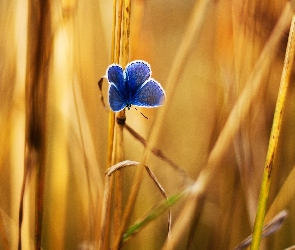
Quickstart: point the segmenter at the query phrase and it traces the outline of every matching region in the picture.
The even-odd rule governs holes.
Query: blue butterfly
[[[157,107],[163,105],[165,97],[165,93],[163,89],[160,84],[151,77],[151,70],[150,66],[147,62],[140,60],[131,61],[126,67],[124,71],[121,66],[117,64],[111,64],[107,69],[106,74],[109,84],[109,102],[111,109],[115,112],[122,111],[126,106],[129,110],[132,105],[136,106],[149,107]]]

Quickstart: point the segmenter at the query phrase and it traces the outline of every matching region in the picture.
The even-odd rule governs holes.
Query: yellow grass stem
[[[22,189],[19,217],[19,241],[18,248],[22,249],[21,231],[23,208],[23,201],[26,184],[30,171],[34,169],[36,173],[35,214],[35,249],[41,249],[42,222],[43,218],[43,206],[44,184],[45,173],[46,153],[46,116],[48,73],[48,67],[52,45],[50,41],[51,29],[50,1],[44,1],[40,2],[29,1],[28,36],[27,64],[26,81],[26,126],[24,178]]]
[[[129,59],[129,46],[130,28],[130,24],[131,6],[131,0],[126,0],[124,1],[123,18],[123,30],[122,49],[122,65],[124,68],[127,64]]]
[[[182,72],[187,57],[188,57],[190,49],[192,44],[195,39],[196,34],[198,34],[201,29],[202,25],[208,5],[209,0],[204,0],[197,3],[195,8],[193,12],[193,16],[188,27],[183,39],[179,50],[176,56],[176,59],[173,64],[171,71],[172,72],[168,79],[167,99],[173,96],[177,84]],[[135,202],[143,176],[143,168],[138,168],[137,170],[131,190],[123,216],[122,223],[120,229],[119,235],[115,238],[114,249],[118,249],[120,242],[121,238],[134,206]],[[153,128],[155,128],[151,133],[152,135],[149,142],[146,147],[141,161],[143,165],[146,160],[148,152],[150,151],[152,147],[155,143],[159,132],[164,122],[164,115],[166,111],[168,104],[165,105],[159,111],[159,118],[157,126],[154,125]],[[123,46],[123,49],[127,46]]]
[[[105,180],[105,184],[103,197],[103,201],[101,214],[102,222],[100,230],[100,236],[98,249],[100,250],[109,249],[109,235],[110,221],[111,201],[111,192],[110,187],[112,187],[113,178],[108,178],[106,175]]]
[[[115,205],[114,222],[115,234],[114,249],[118,249],[121,238],[122,233],[125,227],[124,223],[122,223],[122,215],[121,217],[122,210],[122,196],[123,198],[122,189],[123,177],[121,171],[118,171],[115,175],[116,180],[115,185]],[[123,10],[123,26],[122,49],[122,55],[121,64],[124,69],[129,60],[129,46],[130,28],[131,0],[125,0]],[[117,123],[115,127],[116,135],[116,150],[115,148],[116,158],[115,156],[116,163],[122,161],[124,157],[123,154],[123,127],[126,119],[125,112],[124,108],[122,111],[118,112],[116,117]]]
[[[110,111],[109,110],[108,125],[108,167],[112,165],[112,154],[113,150],[114,132],[115,120],[115,116],[114,112]],[[112,36],[111,55],[111,63],[116,62],[115,56],[116,42],[116,4],[117,0],[113,0],[113,19]]]
[[[113,177],[110,181],[106,177],[103,199],[101,218],[101,227],[99,243],[99,249],[107,249],[109,244],[110,223],[111,211],[111,196],[112,194],[111,189],[113,182]],[[113,0],[113,14],[112,33],[111,56],[111,63],[118,63],[119,61],[120,47],[121,31],[121,8],[119,5],[118,12],[118,23],[117,20],[117,0]],[[109,110],[108,121],[108,155],[107,168],[114,164],[114,144],[115,122],[115,113]],[[115,34],[117,30],[117,35]]]
[[[116,11],[117,3],[116,5],[117,0],[113,0],[113,15],[112,32],[112,36],[111,53],[111,63],[113,63],[115,59],[115,49],[116,43],[115,45],[116,33],[116,13],[117,9]]]
[[[119,171],[114,174],[115,179],[115,183],[114,216],[114,232],[115,238],[120,237],[120,231],[122,216],[122,211],[123,191],[122,193],[123,187],[123,171]],[[130,28],[130,24],[131,0],[125,0],[123,8],[123,23],[122,46],[122,51],[121,64],[124,69],[127,64],[129,59],[129,46]],[[121,110],[123,111],[118,112],[116,116],[117,122],[115,128],[116,137],[115,152],[115,163],[121,162],[124,158],[124,154],[123,149],[124,149],[123,142],[123,129],[125,122],[126,118],[125,113],[125,109]],[[118,28],[118,34],[121,33],[121,29]],[[122,0],[120,2],[120,7],[122,7]],[[122,9],[117,14],[122,13]],[[117,52],[119,55],[119,50]]]
[[[122,16],[123,0],[119,0],[118,12],[117,15],[118,19],[117,24],[117,28],[116,45],[115,60],[114,62],[118,64],[119,64],[120,60],[121,44],[121,34],[122,20]]]
[[[260,192],[259,202],[256,217],[254,228],[253,237],[251,248],[253,250],[259,249],[261,237],[262,229],[263,226],[269,192],[271,180],[271,175],[274,162],[274,159],[277,148],[281,127],[284,107],[286,99],[287,91],[290,79],[290,76],[293,64],[294,58],[295,41],[294,37],[295,25],[295,15],[293,15],[289,35],[284,64],[276,106],[274,116],[273,123],[271,131],[269,143],[264,170]]]
[[[187,228],[187,226],[200,203],[205,191],[209,186],[212,179],[216,176],[217,170],[221,167],[220,162],[226,153],[240,127],[240,124],[245,118],[248,113],[253,102],[259,93],[265,89],[266,83],[261,81],[264,75],[268,69],[275,56],[272,52],[275,51],[279,44],[283,35],[283,30],[289,25],[290,7],[287,3],[284,10],[260,56],[250,76],[244,89],[229,116],[214,146],[209,155],[207,163],[203,170],[195,181],[193,192],[192,192],[174,224],[174,231],[172,228],[172,234],[170,246],[175,246],[180,241],[181,237]],[[168,248],[168,242],[165,243],[164,249]]]
[[[112,49],[112,62],[119,63],[120,61],[120,55],[122,15],[123,11],[123,22],[122,53],[121,65],[124,68],[128,62],[129,58],[129,45],[130,23],[131,0],[130,2],[125,0],[123,8],[123,0],[119,1],[118,10],[116,7],[117,1],[114,0],[113,13]],[[121,171],[117,171],[115,174],[107,184],[107,194],[105,191],[102,220],[102,230],[101,239],[104,243],[100,243],[100,249],[104,249],[108,246],[110,217],[110,204],[112,185],[114,183],[114,218],[114,235],[118,235],[121,223],[122,203],[123,196],[122,189],[123,177]],[[112,111],[109,115],[108,162],[109,166],[113,165],[118,162],[122,161],[124,157],[123,150],[123,126],[126,120],[125,113],[125,109],[115,115]],[[116,116],[117,123],[115,123],[115,118]],[[116,11],[117,13],[117,19],[116,16]]]

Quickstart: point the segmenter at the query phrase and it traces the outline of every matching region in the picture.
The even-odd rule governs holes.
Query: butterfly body
[[[130,62],[126,67],[124,71],[121,66],[117,64],[111,64],[108,68],[106,74],[108,80],[110,85],[109,88],[109,102],[111,109],[115,112],[122,111],[126,106],[129,110],[132,105],[146,107],[157,107],[163,105],[165,97],[165,93],[163,89],[160,84],[151,77],[151,70],[149,65],[147,62],[140,60]]]

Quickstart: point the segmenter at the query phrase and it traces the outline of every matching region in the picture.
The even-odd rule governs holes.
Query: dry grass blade
[[[120,14],[123,10],[123,18],[122,23],[123,23],[122,46],[122,51],[121,64],[123,68],[125,67],[128,62],[129,58],[129,48],[130,26],[131,4],[131,0],[124,0],[124,5],[122,6],[123,1],[120,0],[119,13],[118,19],[120,19]],[[119,245],[120,237],[122,233],[124,226],[124,216],[121,222],[122,215],[121,217],[122,209],[122,201],[123,197],[122,190],[123,177],[120,171],[115,175],[117,175],[116,186],[115,185],[116,190],[115,195],[116,195],[115,200],[115,204],[116,210],[114,214],[114,222],[115,234],[114,232],[115,238],[114,242],[115,248]],[[113,163],[119,162],[123,160],[123,127],[125,123],[126,118],[125,113],[125,109],[124,109],[116,114],[116,119],[117,123],[115,127],[115,132],[116,142],[114,150],[115,155]],[[116,47],[117,45],[117,55],[119,56],[120,39],[117,38]],[[119,32],[121,27],[121,21],[118,25],[118,32],[117,36],[120,36]]]
[[[272,168],[274,163],[274,159],[277,149],[281,127],[283,115],[283,109],[284,111],[288,87],[294,59],[295,45],[295,14],[293,16],[290,29],[289,36],[285,58],[283,70],[281,78],[279,91],[274,116],[273,123],[270,136],[269,145],[267,153],[262,182],[261,187],[257,212],[254,228],[253,237],[253,241],[250,249],[259,249],[262,227],[264,221],[269,192],[270,188]]]
[[[148,141],[149,145],[154,145],[157,137],[165,121],[165,115],[169,106],[169,100],[172,100],[175,93],[179,84],[179,80],[182,75],[187,59],[196,39],[201,31],[202,27],[211,0],[202,0],[200,1],[196,1],[189,24],[185,33],[183,37],[179,48],[173,61],[172,67],[169,74],[167,82],[167,86],[165,90],[166,94],[166,102],[164,106],[159,110],[156,123],[153,127],[153,130],[151,131],[151,135]],[[142,157],[145,158],[146,156]]]
[[[279,230],[281,226],[288,214],[285,210],[283,210],[278,214],[270,221],[266,224],[265,225],[262,230],[262,237],[265,237],[270,235],[274,233]],[[233,249],[235,250],[239,250],[243,249],[247,247],[251,244],[252,240],[252,234],[249,236]]]
[[[156,177],[150,169],[146,166],[145,167],[149,175],[154,182],[158,187],[162,194],[164,198],[168,201],[168,198],[164,189],[161,185],[157,178]],[[171,234],[172,218],[171,210],[169,207],[168,216],[168,238],[170,238]]]
[[[124,68],[128,62],[129,58],[129,46],[130,26],[131,0],[125,0],[122,10],[122,1],[120,1],[119,11],[118,15],[120,19],[120,13],[123,11],[123,18],[122,23],[123,27],[122,42],[122,51],[121,64]],[[115,205],[114,220],[114,231],[115,239],[119,238],[121,225],[122,204],[123,196],[122,192],[123,178],[122,172],[117,172],[115,178],[116,176],[115,187],[115,196],[114,201]],[[124,109],[116,114],[117,123],[115,127],[115,137],[116,143],[115,141],[114,156],[114,163],[120,162],[124,159],[123,146],[123,127],[125,123],[126,118],[125,113],[125,109]],[[121,22],[118,25],[118,34],[121,26]],[[118,47],[121,43],[117,43]]]
[[[129,59],[129,45],[130,29],[130,25],[131,7],[131,0],[124,0],[123,15],[123,29],[122,48],[122,65],[124,68],[127,64]]]
[[[102,208],[101,217],[101,221],[100,236],[98,249],[101,250],[108,249],[109,239],[109,232],[111,203],[111,191],[110,187],[112,187],[113,178],[106,177],[105,180],[105,184],[103,198]]]
[[[115,50],[116,42],[115,44],[116,34],[116,23],[117,19],[116,21],[117,8],[116,10],[117,4],[117,0],[113,0],[113,15],[112,32],[112,36],[111,53],[111,60],[110,60],[112,64],[115,60]]]
[[[183,176],[184,182],[185,184],[189,184],[193,182],[192,181],[190,177],[188,175],[185,170],[184,170],[170,159],[164,154],[161,150],[154,147],[154,148],[151,149],[151,151],[154,155],[158,157],[162,160],[168,164]],[[145,139],[127,124],[125,124],[124,128],[135,138],[145,147],[147,146],[147,143]]]
[[[106,175],[110,176],[113,172],[118,170],[124,167],[138,165],[141,163],[134,161],[126,160],[122,162],[120,162],[114,165],[107,169],[106,174]]]
[[[46,114],[48,75],[50,56],[52,50],[51,29],[51,5],[50,1],[43,1],[39,3],[31,1],[29,2],[28,39],[28,51],[26,79],[26,134],[25,157],[25,164],[24,179],[22,189],[19,214],[19,241],[18,248],[22,249],[21,230],[22,220],[24,191],[26,183],[27,177],[32,169],[36,170],[36,188],[35,207],[36,211],[35,220],[35,235],[36,239],[35,248],[40,250],[41,246],[43,211],[43,203],[46,154]]]
[[[166,89],[167,101],[165,105],[160,109],[157,117],[159,117],[152,128],[148,142],[148,146],[145,150],[142,157],[142,162],[145,162],[148,154],[149,148],[155,144],[157,137],[164,123],[165,116],[169,103],[169,99],[173,100],[172,96],[177,88],[176,86],[184,68],[186,60],[192,47],[194,41],[197,35],[199,35],[205,16],[207,12],[210,1],[208,0],[203,0],[196,3],[193,12],[190,22],[184,35],[179,49],[177,52],[168,80],[168,88]],[[142,178],[142,168],[139,168],[136,173],[135,180],[132,187],[131,194],[130,194],[124,214],[121,230],[121,235],[123,232],[126,224],[128,220],[137,195]],[[120,239],[117,237],[115,246],[119,246]]]
[[[150,177],[154,182],[160,191],[164,198],[168,201],[168,198],[164,189],[154,174],[150,169],[149,167],[140,163],[135,161],[125,160],[125,161],[118,163],[111,167],[106,171],[106,175],[109,177],[116,171],[121,169],[125,167],[132,166],[143,165],[145,168]],[[169,207],[168,218],[168,238],[170,237],[171,229],[171,210]],[[114,249],[117,249],[117,246],[114,246]],[[135,230],[138,231],[139,229]],[[156,217],[151,217],[154,218]]]
[[[7,250],[16,249],[17,245],[17,242],[12,242],[11,235],[13,234],[17,235],[18,230],[18,226],[17,222],[12,219],[9,214],[7,214],[1,207],[0,209],[0,213],[1,219],[0,217],[1,222],[0,223],[2,224],[1,227],[3,227],[0,232],[1,236],[0,237],[2,241],[0,241],[1,246],[1,250]],[[35,240],[34,236],[29,233],[28,231],[24,230],[22,233],[22,243],[23,249],[34,249],[35,245]],[[4,230],[4,232],[1,231]]]
[[[109,110],[108,133],[108,167],[113,165],[114,163],[123,160],[123,154],[121,146],[123,141],[123,135],[121,126],[115,126],[115,113]],[[111,62],[119,63],[120,53],[121,36],[122,18],[122,6],[123,0],[119,0],[119,5],[117,10],[117,0],[113,0],[113,14],[112,37]],[[102,212],[103,210],[102,216],[101,237],[99,249],[106,249],[109,244],[110,219],[111,213],[111,192],[109,191],[113,185],[114,181],[112,178],[111,180],[105,183],[106,187],[105,188]],[[121,214],[122,200],[122,177],[120,172],[116,177],[115,186],[116,190],[115,195],[115,206],[117,209],[114,214],[115,234],[119,226]]]
[[[120,53],[121,35],[122,14],[123,0],[119,0],[119,3],[117,17],[117,32],[115,46],[115,55],[114,62],[118,64],[119,64]],[[116,4],[115,2],[114,0],[114,4]]]
[[[0,249],[28,249],[101,249],[232,249],[253,232],[263,169],[283,65],[291,18],[295,13],[295,1],[230,1],[195,0],[189,1],[104,0],[78,1],[1,1],[0,10],[0,103]],[[288,211],[288,216],[283,222],[278,218],[262,231],[261,249],[294,249],[292,236],[295,226],[295,132],[295,87],[291,84],[288,90],[280,137],[271,178],[271,187],[263,226],[282,210]],[[109,86],[106,74],[107,65],[118,64],[124,69],[132,60],[145,60],[151,65],[151,76],[164,86],[165,102],[162,107],[148,108],[135,106],[120,113],[111,111]],[[157,88],[151,87],[148,98],[157,95]],[[123,72],[124,81],[133,85],[131,78]],[[240,247],[248,246],[254,239],[249,237]],[[295,81],[294,63],[289,81]],[[121,75],[116,89],[125,93],[120,87]],[[113,92],[114,102],[118,96]]]
[[[231,144],[234,136],[237,132],[241,123],[248,114],[252,103],[260,92],[264,90],[266,86],[266,82],[262,82],[261,79],[268,69],[275,56],[274,52],[279,44],[283,35],[283,31],[289,26],[290,20],[290,6],[287,4],[269,39],[260,56],[244,89],[231,112],[209,156],[206,166],[199,176],[196,180],[194,185],[196,190],[188,200],[182,212],[180,213],[179,218],[174,224],[175,228],[173,231],[173,244],[177,244],[187,227],[186,222],[189,222],[199,199],[202,199],[204,192],[216,174],[219,167],[221,167],[220,162]]]

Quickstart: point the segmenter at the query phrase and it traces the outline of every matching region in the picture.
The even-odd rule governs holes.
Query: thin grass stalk
[[[150,135],[148,139],[150,145],[153,146],[158,138],[159,133],[163,126],[165,121],[165,115],[169,108],[169,104],[170,100],[172,100],[179,85],[182,74],[185,68],[186,63],[188,62],[187,58],[189,57],[191,49],[194,49],[195,41],[199,35],[208,10],[209,8],[210,0],[202,0],[200,1],[196,1],[188,26],[185,32],[178,50],[175,56],[167,81],[167,86],[165,90],[166,94],[166,102],[164,106],[160,108],[157,115],[158,119],[156,121],[158,125],[153,125]],[[140,162],[145,162],[147,152],[149,152],[148,147],[143,155],[143,160],[145,160]]]
[[[108,130],[108,167],[112,165],[112,157],[113,147],[114,135],[115,119],[115,115],[113,112],[109,111]],[[116,61],[115,57],[116,39],[116,10],[117,12],[116,8],[117,4],[116,5],[117,0],[113,0],[113,15],[112,34],[111,54],[111,63],[117,62]]]
[[[111,188],[109,188],[113,186],[113,178],[110,179],[106,178],[103,199],[101,218],[101,226],[99,244],[98,249],[108,249],[109,243],[110,226],[111,208],[111,199],[112,195]],[[118,11],[118,25],[117,22],[117,0],[113,0],[113,14],[112,33],[111,56],[111,60],[110,58],[111,63],[118,63],[119,59],[119,54],[118,50],[120,50],[120,46],[117,44],[120,44],[121,35],[119,31],[121,26],[121,20],[120,16],[121,10],[119,6]],[[108,123],[108,164],[107,168],[114,164],[114,144],[115,122],[115,113],[109,110]],[[115,35],[117,30],[117,36]]]
[[[187,223],[189,223],[194,212],[194,208],[198,206],[200,199],[202,199],[204,192],[208,187],[217,172],[218,168],[221,167],[220,162],[226,153],[233,140],[234,137],[238,131],[240,124],[245,118],[248,113],[253,102],[258,94],[265,89],[266,83],[261,81],[267,69],[269,69],[271,63],[275,57],[274,52],[279,45],[279,44],[283,35],[283,31],[289,26],[290,8],[289,4],[287,4],[284,9],[279,20],[276,25],[254,68],[246,84],[244,89],[231,112],[212,150],[209,155],[207,163],[203,170],[195,181],[194,186],[195,186],[194,191],[187,200],[174,225],[175,230],[172,229],[172,245],[176,245],[187,228]],[[167,242],[163,249],[167,249]]]
[[[121,172],[118,173],[108,181],[107,192],[105,192],[103,206],[101,234],[100,245],[99,249],[107,249],[108,247],[110,228],[111,205],[111,201],[112,189],[113,183],[115,183],[114,212],[114,232],[115,234],[120,225],[122,206],[122,185],[123,181]],[[109,126],[108,149],[108,166],[114,165],[114,164],[123,160],[123,128],[120,124],[115,124],[115,113],[111,111],[109,113]],[[121,31],[122,19],[122,12],[123,0],[120,0],[119,3],[118,10],[116,7],[118,1],[114,0],[113,3],[113,18],[112,41],[112,50],[111,54],[112,56],[111,61],[118,64],[120,60]],[[117,118],[117,122],[121,117],[125,123],[125,111],[123,111],[118,113]]]
[[[105,184],[103,197],[102,212],[101,210],[102,216],[101,214],[102,219],[102,223],[100,232],[100,236],[98,249],[100,250],[109,249],[109,236],[110,220],[111,200],[111,192],[110,187],[112,187],[113,178],[108,178],[106,175],[105,180]]]
[[[118,12],[117,14],[118,18],[117,25],[117,33],[115,47],[116,47],[115,56],[115,63],[119,64],[120,60],[121,44],[121,32],[122,16],[123,0],[119,0]]]
[[[122,5],[122,0],[119,1],[118,11],[116,7],[117,5],[117,0],[113,0],[113,19],[112,36],[112,40],[111,63],[119,63],[120,47],[121,34],[122,10],[121,11]],[[104,215],[103,218],[104,227],[102,229],[104,233],[101,240],[102,246],[103,247],[99,249],[107,249],[109,244],[110,224],[111,211],[111,207],[112,187],[114,182],[114,178],[112,178],[107,182],[105,182],[105,187],[108,190],[105,203],[106,207],[103,206]],[[108,144],[108,167],[112,166],[115,162],[115,156],[114,152],[115,142],[115,113],[109,110],[109,125],[108,127],[109,131]]]
[[[36,165],[36,201],[35,208],[36,206],[35,233],[35,247],[37,250],[41,249],[42,228],[43,214],[43,203],[44,189],[45,175],[46,153],[46,113],[48,78],[48,54],[52,49],[48,41],[48,34],[50,34],[51,24],[51,4],[50,0],[47,0],[40,2],[40,28],[38,33],[37,56],[35,71],[36,69],[36,79],[31,79],[34,81],[32,90],[33,103],[32,103],[35,114],[31,118],[33,119],[32,123],[34,123],[34,129],[29,136],[33,136],[33,141],[36,139],[33,151],[37,150]]]
[[[184,68],[185,63],[196,36],[196,34],[199,34],[208,8],[209,0],[204,0],[196,4],[193,11],[193,15],[190,22],[182,41],[181,45],[177,53],[176,58],[172,66],[171,73],[168,78],[168,88],[166,91],[168,102],[171,96],[171,100],[176,88],[176,84],[178,83]],[[119,235],[115,239],[114,245],[114,249],[118,249],[120,243],[121,237],[132,212],[134,205],[139,189],[143,176],[143,168],[138,168],[135,177],[123,216],[122,222]],[[154,145],[157,137],[162,126],[164,122],[164,115],[168,107],[167,102],[159,111],[158,117],[159,117],[157,126],[152,126],[154,129],[151,136],[150,141],[147,145],[143,154],[141,162],[144,164],[146,160],[149,151],[153,147],[148,145]]]
[[[90,168],[91,164],[88,159],[89,155],[95,150],[93,144],[90,151],[89,143],[87,150],[85,145],[90,139],[87,133],[83,132],[85,127],[90,130],[88,124],[85,126],[87,120],[85,116],[86,113],[83,101],[82,102],[81,90],[79,86],[75,86],[75,82],[72,87],[75,110],[76,110],[75,116],[77,117],[77,130],[81,136],[80,139],[83,150],[83,162],[85,167],[85,171],[87,180],[87,187],[89,194],[89,204],[90,214],[89,218],[90,232],[90,239],[94,238],[93,237],[93,232],[96,226],[96,222],[94,218],[95,208],[94,196],[92,191],[91,182],[91,170]],[[97,179],[99,186],[98,191],[103,190],[102,185],[102,178]],[[102,197],[101,192],[98,195],[98,199],[101,203]],[[95,164],[92,165],[97,165],[96,161]]]
[[[18,249],[22,249],[21,229],[23,216],[24,191],[32,169],[36,171],[36,184],[35,207],[35,249],[41,249],[42,224],[43,214],[43,199],[46,156],[46,112],[47,96],[48,74],[48,70],[50,55],[52,48],[51,40],[49,39],[51,35],[51,17],[50,13],[51,5],[50,0],[39,2],[29,0],[28,35],[27,68],[26,77],[26,87],[25,100],[26,110],[25,147],[24,178],[22,186],[19,215],[19,236]]]
[[[288,214],[286,210],[283,210],[273,218],[267,223],[263,226],[262,233],[262,237],[266,237],[278,231],[279,230]],[[252,234],[249,236],[235,247],[234,250],[240,250],[244,249],[250,245],[252,241]]]
[[[290,77],[294,59],[295,40],[294,36],[295,26],[295,15],[293,15],[290,29],[287,47],[284,64],[280,85],[274,116],[273,123],[271,131],[269,143],[264,170],[260,192],[258,207],[255,222],[253,236],[253,240],[251,245],[251,249],[254,250],[259,249],[261,238],[262,231],[266,209],[270,186],[271,180],[271,175],[274,162],[274,158],[277,150],[278,142],[281,129],[282,120],[283,116],[283,112],[285,104]]]
[[[116,186],[115,184],[116,195],[115,204],[116,208],[114,216],[118,218],[114,219],[116,231],[115,236],[113,249],[118,249],[121,237],[123,231],[125,226],[122,219],[121,212],[122,214],[122,202],[123,192],[122,194],[123,179],[122,172],[118,171],[115,176],[116,178]],[[129,60],[129,48],[130,28],[131,0],[124,0],[123,15],[123,26],[122,49],[122,55],[121,64],[124,69]],[[116,161],[119,162],[123,160],[123,127],[125,123],[126,118],[125,113],[125,109],[121,110],[123,111],[118,112],[116,117],[117,121],[116,128]]]
[[[186,196],[189,191],[189,188],[186,188],[186,189],[182,191],[167,198],[166,201],[162,202],[154,207],[141,219],[136,222],[127,229],[123,236],[122,243],[123,244],[138,232],[149,223],[151,222],[160,215],[185,196]]]
[[[160,149],[156,148],[152,148],[151,151],[154,155],[171,166],[173,168],[180,174],[183,176],[183,183],[185,184],[192,183],[192,181],[184,169],[175,163],[163,153]],[[145,147],[147,146],[147,143],[145,139],[133,129],[126,123],[124,127],[133,137]]]
[[[129,60],[129,47],[130,29],[130,25],[131,7],[131,0],[124,0],[123,19],[123,30],[122,49],[122,65],[124,68],[127,64]]]
[[[132,211],[133,211],[134,204],[139,190],[140,185],[142,182],[144,168],[138,168],[134,179],[134,183],[131,190],[130,194],[128,198],[127,204],[124,211],[122,221],[121,219],[121,224],[120,229],[114,241],[114,249],[118,249],[120,245],[121,240],[121,236],[122,237],[128,221],[129,221],[130,216]]]
[[[112,36],[111,53],[111,57],[110,61],[112,64],[115,60],[115,47],[116,43],[115,45],[116,33],[116,15],[117,9],[116,11],[117,4],[117,0],[113,0],[113,15],[112,32]]]
[[[113,177],[115,182],[114,185],[114,210],[113,214],[114,220],[114,232],[115,238],[118,233],[119,233],[119,229],[121,225],[122,215],[122,210],[123,192],[122,194],[123,188],[123,175],[122,171],[117,171],[114,175]],[[115,128],[116,134],[115,139],[116,137],[115,150],[114,148],[115,154],[115,158],[114,163],[117,163],[123,160],[124,156],[123,155],[123,126],[116,123]]]
[[[168,217],[168,233],[170,232],[171,228],[171,210],[169,205],[173,204],[186,193],[187,193],[187,189],[182,192],[181,192],[170,198],[168,198],[166,193],[164,189],[154,174],[150,169],[148,166],[143,165],[138,162],[133,161],[125,160],[114,165],[107,170],[106,175],[110,176],[115,173],[114,172],[126,167],[131,166],[144,167],[152,180],[160,191],[162,195],[166,200],[166,204],[165,208],[157,209],[153,208],[147,217],[146,217],[138,223],[128,228],[127,233],[128,231],[128,235],[126,238],[126,234],[125,232],[123,237],[126,241],[131,235],[133,235],[149,222],[154,219],[158,216],[168,208],[169,208]],[[179,197],[176,200],[175,197]],[[124,243],[123,240],[122,245]],[[173,200],[172,202],[170,201]]]
[[[121,34],[122,12],[122,0],[119,1],[118,12],[118,14],[116,6],[117,6],[117,0],[113,0],[113,19],[112,36],[111,57],[111,63],[119,63],[120,52]],[[108,167],[109,167],[115,164],[113,157],[114,138],[115,122],[115,113],[111,111],[109,113],[109,124],[108,129],[109,127],[108,146]],[[118,23],[117,21],[116,14],[118,17]]]
[[[123,31],[121,44],[122,48],[121,64],[124,69],[129,59],[129,45],[130,23],[130,12],[125,10],[131,10],[131,2],[125,0],[123,5],[123,1],[121,0],[120,2],[118,14],[120,19],[123,11]],[[117,171],[114,176],[115,178],[115,182],[114,207],[114,233],[115,239],[120,231],[121,222],[122,218],[123,186],[123,171]],[[115,128],[116,133],[115,156],[115,163],[121,162],[124,158],[123,145],[123,129],[125,122],[126,118],[125,109],[124,109],[118,113],[116,117],[117,121]],[[117,44],[118,47],[117,52],[117,56],[120,55],[120,46],[119,40]],[[121,34],[121,24],[118,28],[118,35]]]

